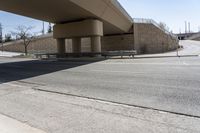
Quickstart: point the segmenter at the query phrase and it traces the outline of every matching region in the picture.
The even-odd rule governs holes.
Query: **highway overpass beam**
[[[58,54],[63,54],[67,51],[64,50],[66,50],[65,43],[65,39],[63,38],[58,38],[60,39],[56,39],[57,43],[57,50]]]
[[[73,53],[80,53],[81,51],[81,38],[80,37],[78,38],[73,38],[72,41],[72,47]]]

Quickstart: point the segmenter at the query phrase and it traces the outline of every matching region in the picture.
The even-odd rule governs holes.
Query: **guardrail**
[[[174,34],[170,32],[169,31],[162,28],[160,26],[157,22],[152,19],[139,18],[135,18],[133,19],[134,23],[145,23],[152,24],[161,30],[175,39],[178,39],[178,37]]]
[[[105,57],[105,58],[111,56],[120,56],[122,59],[125,55],[126,56],[134,58],[134,56],[138,53],[134,50],[123,50],[121,51],[109,51],[101,53],[101,55]]]
[[[75,53],[69,53],[61,54],[55,53],[51,53],[45,54],[47,53],[39,54],[35,54],[36,59],[37,58],[42,58],[40,59],[47,58],[61,58],[76,57],[95,57],[102,56],[106,58],[108,57],[115,56],[120,56],[122,58],[125,56],[132,57],[132,58],[138,53],[134,50],[124,50],[120,51],[114,51],[98,52],[91,52]]]

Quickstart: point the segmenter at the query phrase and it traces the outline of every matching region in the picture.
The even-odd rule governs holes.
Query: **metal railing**
[[[133,57],[137,54],[137,51],[135,50],[122,50],[120,51],[113,51],[97,52],[89,52],[73,53],[66,53],[62,54],[54,53],[45,53],[41,54],[43,53],[34,54],[36,58],[42,58],[40,59],[45,58],[64,58],[79,57],[98,57],[102,56],[106,58],[112,56],[121,56],[122,59],[124,56]]]
[[[159,24],[155,21],[153,19],[139,18],[133,18],[133,22],[136,23],[143,23],[152,24],[161,30],[175,39],[178,39],[178,37],[174,34],[165,29],[161,28]]]

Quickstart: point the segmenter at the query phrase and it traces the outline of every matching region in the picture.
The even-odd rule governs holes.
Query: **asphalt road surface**
[[[133,60],[129,59],[125,60],[107,60],[94,62],[78,61],[39,61],[35,60],[27,61],[21,61],[5,63],[6,62],[0,64],[0,75],[1,73],[0,81],[3,83],[14,81],[19,81],[31,84],[35,84],[38,89],[55,92],[69,94],[86,97],[119,103],[150,108],[167,111],[189,115],[200,117],[200,57],[188,57],[186,58],[173,58],[151,59],[143,59]]]
[[[88,60],[43,61],[26,59],[10,58],[0,58],[0,83],[3,85],[15,81],[26,84],[28,86],[33,86],[34,89],[42,92],[40,93],[45,93],[49,92],[53,94],[59,94],[102,101],[116,104],[125,105],[164,112],[184,116],[200,119],[200,56],[193,56],[191,57],[186,57],[180,58],[176,57],[168,58],[151,58],[129,59]],[[6,109],[9,105],[1,103],[4,100],[1,100],[0,104],[1,105],[0,112],[6,112]],[[14,101],[20,101],[19,97],[12,100]],[[43,103],[43,100],[38,100],[37,103]],[[6,91],[4,95],[10,94]],[[26,100],[21,99],[24,103]],[[34,110],[33,106],[29,106]],[[9,108],[7,112],[11,112]],[[14,109],[20,108],[18,106]],[[18,97],[16,95],[12,97]],[[8,101],[5,98],[4,101]]]

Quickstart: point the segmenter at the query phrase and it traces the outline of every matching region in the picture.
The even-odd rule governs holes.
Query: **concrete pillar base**
[[[91,51],[94,52],[101,52],[101,36],[95,36],[91,37]]]
[[[58,54],[65,54],[66,50],[65,43],[65,39],[56,39],[57,43],[57,50]]]
[[[81,38],[73,38],[72,41],[72,47],[73,53],[81,53]]]

